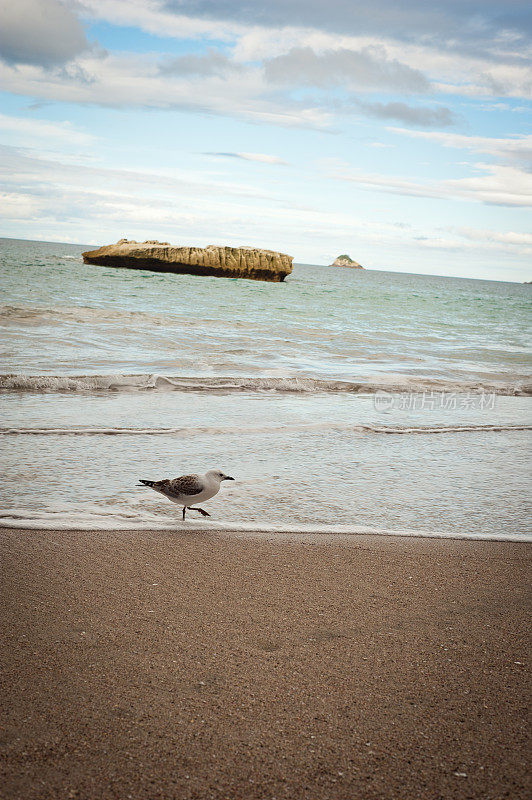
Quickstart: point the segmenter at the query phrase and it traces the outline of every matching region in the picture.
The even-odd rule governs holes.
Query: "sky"
[[[181,245],[257,246],[286,252],[302,263],[329,264],[342,252],[373,269],[517,281],[532,280],[532,195],[531,58],[532,6],[520,0],[442,0],[436,4],[418,0],[267,0],[21,0],[0,5],[0,236],[101,245],[123,238],[164,240]]]

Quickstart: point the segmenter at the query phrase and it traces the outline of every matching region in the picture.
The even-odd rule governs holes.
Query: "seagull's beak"
[[[236,480],[232,477],[228,476],[224,476],[223,480],[229,480],[233,481]]]

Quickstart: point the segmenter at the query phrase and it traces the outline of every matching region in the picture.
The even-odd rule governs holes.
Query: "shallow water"
[[[459,388],[461,382],[506,388],[510,393],[521,390],[530,377],[529,349],[532,287],[516,284],[336,268],[297,266],[284,284],[157,273],[84,265],[79,257],[83,246],[27,243],[2,240],[2,282],[5,299],[0,314],[7,359],[5,371],[44,375],[101,374],[126,374],[219,377],[317,378],[322,380],[388,384],[415,390],[417,381],[437,381]]]
[[[531,419],[529,389],[530,287],[513,284],[299,266],[284,284],[160,274],[82,265],[79,246],[4,241],[2,276],[4,303],[1,312],[4,348],[1,388],[4,495],[0,524],[41,527],[179,527],[180,509],[136,483],[139,477],[155,479],[218,466],[238,478],[209,503],[213,525],[339,530],[361,527],[454,535],[522,537],[529,531],[526,505]]]

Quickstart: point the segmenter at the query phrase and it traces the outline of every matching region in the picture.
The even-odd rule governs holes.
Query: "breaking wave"
[[[0,427],[0,436],[10,435],[93,436],[114,436],[118,435],[135,436],[183,436],[236,434],[240,435],[278,432],[333,430],[374,434],[402,435],[431,434],[446,434],[470,432],[506,432],[532,430],[532,425],[522,424],[513,425],[509,424],[489,424],[485,425],[475,424],[428,426],[407,426],[340,423],[330,422],[241,427],[218,427],[214,426],[153,428],[149,427],[19,427]]]
[[[135,325],[144,324],[169,326],[182,324],[182,319],[179,315],[161,314],[153,314],[148,312],[106,307],[98,308],[87,306],[40,307],[36,306],[0,305],[0,324],[7,325],[30,325],[72,323],[95,325],[103,323],[116,324],[131,323]]]
[[[390,393],[414,393],[433,392],[491,394],[514,396],[532,396],[532,383],[519,382],[488,381],[480,382],[411,378],[404,376],[384,376],[378,380],[372,378],[349,381],[290,377],[231,377],[171,376],[145,373],[129,374],[61,375],[32,375],[11,373],[0,375],[0,391],[39,392],[71,392],[142,391],[152,390],[163,391],[236,393],[241,392],[304,393],[335,393],[342,392],[363,394]]]
[[[88,508],[74,509],[26,509],[22,508],[0,509],[0,528],[11,528],[31,530],[114,530],[118,531],[139,530],[206,533],[271,538],[279,540],[291,537],[304,540],[316,536],[356,537],[362,535],[370,535],[498,541],[532,542],[532,535],[520,533],[464,531],[449,531],[402,528],[392,529],[351,524],[295,525],[224,522],[187,519],[184,523],[174,517],[166,517],[148,512],[123,509]]]

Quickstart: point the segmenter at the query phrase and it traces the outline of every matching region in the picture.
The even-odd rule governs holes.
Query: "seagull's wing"
[[[164,481],[166,485],[163,490],[165,494],[175,497],[179,495],[192,496],[201,493],[204,488],[203,482],[199,476],[195,474],[178,477],[172,480]]]

